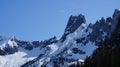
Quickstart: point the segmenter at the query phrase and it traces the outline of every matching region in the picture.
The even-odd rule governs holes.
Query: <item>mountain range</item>
[[[95,49],[96,50],[98,48],[101,43],[101,41],[105,41],[107,38],[111,38],[117,26],[120,16],[120,11],[117,9],[116,8],[112,16],[113,17],[108,17],[106,18],[102,17],[101,19],[96,21],[95,23],[87,23],[84,15],[80,14],[77,16],[75,16],[71,15],[68,21],[67,25],[61,38],[59,39],[55,36],[46,40],[40,41],[35,41],[29,42],[31,41],[25,41],[17,39],[15,36],[10,37],[4,36],[0,36],[0,67],[72,67],[72,65],[80,63],[80,64],[84,64],[86,57],[91,56]]]

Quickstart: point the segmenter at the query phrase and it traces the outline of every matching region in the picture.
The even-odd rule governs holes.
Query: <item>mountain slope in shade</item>
[[[119,19],[116,24],[117,24],[115,27],[115,28],[112,33],[110,37],[108,37],[103,41],[101,41],[98,47],[93,53],[92,55],[86,58],[83,65],[79,66],[77,67],[81,67],[81,66],[84,67],[120,67],[120,14],[118,18],[115,19]]]
[[[15,37],[11,38],[5,38],[1,36],[0,39],[0,59],[3,59],[1,60],[0,61],[0,66],[4,66],[9,67],[11,65],[10,67],[13,67],[13,66],[17,67],[21,66],[22,67],[35,67],[33,66],[40,67],[46,67],[44,66],[51,67],[66,67],[70,66],[79,62],[84,62],[84,58],[85,60],[86,56],[90,56],[94,50],[98,47],[99,43],[105,39],[107,37],[111,37],[111,34],[114,30],[116,26],[118,19],[118,18],[120,15],[120,11],[117,9],[116,9],[112,17],[109,17],[105,19],[103,17],[94,24],[90,23],[91,24],[87,24],[85,19],[84,15],[81,14],[77,16],[71,16],[69,20],[64,33],[62,37],[58,41],[56,37],[51,38],[47,40],[41,41],[33,41],[33,42],[17,40]],[[15,63],[14,64],[15,59],[11,59],[14,57],[19,61]],[[8,52],[8,47],[10,47],[9,51]],[[9,45],[6,47],[4,46]],[[13,50],[16,49],[16,51]],[[10,40],[10,44],[9,42]],[[23,60],[20,60],[21,59]],[[5,61],[2,61],[3,60]]]

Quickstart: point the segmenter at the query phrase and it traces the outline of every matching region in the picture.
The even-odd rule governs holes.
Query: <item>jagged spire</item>
[[[120,10],[116,8],[114,12],[113,17],[114,17],[119,14],[120,14]]]
[[[120,10],[116,8],[115,11],[116,12],[120,12]]]
[[[110,32],[108,36],[110,38],[111,37],[111,33],[113,33],[115,28],[116,28],[116,26],[118,22],[118,20],[120,16],[120,10],[119,9],[115,9],[114,13],[112,17],[112,21],[111,26],[112,24]]]
[[[11,38],[11,41],[15,41],[16,39],[17,38],[13,35]]]
[[[67,25],[65,31],[70,31],[68,32],[73,33],[82,23],[86,23],[86,21],[84,15],[80,14],[77,16],[73,16],[71,15],[70,17]]]
[[[80,14],[77,16],[75,16],[71,15],[69,19],[65,30],[63,35],[61,39],[62,43],[66,38],[66,34],[67,35],[74,32],[82,23],[86,23],[86,21],[84,15]]]

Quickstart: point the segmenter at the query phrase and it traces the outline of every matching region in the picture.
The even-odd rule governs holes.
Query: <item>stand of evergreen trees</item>
[[[110,38],[106,38],[105,41],[102,41],[102,39],[98,47],[93,53],[93,54],[85,59],[84,66],[81,67],[120,67],[120,18],[119,16],[119,20],[117,25],[115,29]]]

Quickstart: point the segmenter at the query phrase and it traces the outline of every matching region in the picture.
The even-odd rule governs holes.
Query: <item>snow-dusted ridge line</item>
[[[12,66],[18,67],[22,66],[23,67],[32,67],[34,66],[39,67],[44,66],[51,67],[55,67],[56,65],[56,64],[60,67],[67,67],[78,62],[84,62],[84,58],[85,60],[86,56],[90,56],[94,50],[99,46],[97,45],[100,41],[105,39],[105,37],[109,36],[111,32],[110,30],[114,30],[115,27],[117,23],[118,19],[117,19],[120,15],[120,11],[116,9],[113,17],[112,18],[106,19],[103,18],[94,24],[87,24],[83,15],[77,16],[72,16],[72,18],[68,23],[68,25],[63,35],[65,35],[64,41],[59,40],[54,42],[54,38],[49,40],[52,42],[48,43],[48,41],[44,41],[49,44],[44,44],[44,42],[43,41],[41,45],[38,44],[41,42],[36,41],[34,46],[31,42],[23,42],[21,41],[17,42],[14,37],[6,38],[8,37],[0,37],[0,48],[5,49],[2,47],[6,47],[6,45],[13,47],[15,46],[18,47],[18,51],[12,54],[8,54],[3,56],[0,56],[0,63],[0,67],[14,67]],[[75,25],[78,24],[78,26],[76,28]],[[80,22],[77,21],[81,19],[81,22]],[[31,50],[27,50],[25,49],[26,48]],[[110,22],[107,22],[108,21]],[[80,23],[80,26],[79,24]],[[29,47],[31,48],[28,48]],[[15,62],[16,61],[18,62]]]

